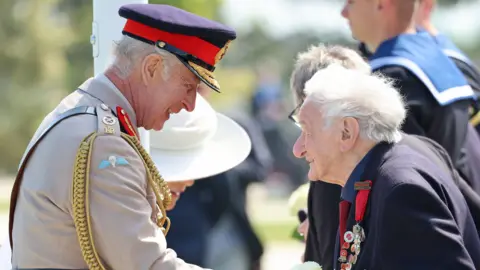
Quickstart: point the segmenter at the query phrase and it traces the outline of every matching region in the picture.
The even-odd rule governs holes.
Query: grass
[[[271,222],[265,223],[257,222],[253,222],[253,226],[258,235],[263,242],[294,242],[298,241],[292,238],[292,233],[294,229],[299,225],[293,221],[286,221],[284,222],[274,222],[276,223]]]
[[[0,213],[3,214],[7,214],[9,212],[9,208],[10,202],[5,200],[0,200]]]

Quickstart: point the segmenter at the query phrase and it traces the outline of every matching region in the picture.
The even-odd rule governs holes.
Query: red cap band
[[[123,30],[129,33],[153,42],[162,41],[179,49],[185,52],[195,56],[204,62],[212,66],[215,66],[215,57],[220,50],[218,47],[197,37],[193,36],[170,33],[140,23],[132,20],[127,20]]]

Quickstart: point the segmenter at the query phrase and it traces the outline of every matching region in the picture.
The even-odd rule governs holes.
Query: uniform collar
[[[364,171],[370,155],[371,149],[362,159],[357,165],[352,172],[345,185],[342,189],[341,192],[341,199],[348,201],[352,203],[355,198],[355,193],[354,184],[358,181],[362,180],[361,178]]]
[[[79,88],[87,93],[92,96],[100,100],[116,112],[116,106],[120,106],[128,115],[130,119],[133,126],[137,129],[136,116],[135,111],[131,105],[125,97],[117,87],[102,73],[101,73],[93,78],[91,78],[82,84]]]

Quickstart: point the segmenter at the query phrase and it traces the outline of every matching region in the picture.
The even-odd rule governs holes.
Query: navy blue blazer
[[[362,177],[363,180],[373,180],[373,185],[368,203],[365,219],[361,224],[365,231],[366,236],[365,240],[361,245],[361,251],[352,269],[364,269],[373,270],[377,269],[396,270],[434,269],[439,270],[445,269],[468,270],[480,269],[480,240],[472,217],[470,213],[466,202],[451,175],[439,167],[436,163],[404,143],[400,142],[396,144],[382,143],[373,148]],[[351,207],[346,229],[351,231],[355,222],[354,217],[355,201]],[[336,269],[340,269],[338,262]]]

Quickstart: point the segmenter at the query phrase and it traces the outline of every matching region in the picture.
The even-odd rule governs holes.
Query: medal
[[[350,254],[348,258],[348,263],[349,263],[353,265],[356,263],[357,259],[357,255],[351,254]]]
[[[340,204],[340,217],[344,216],[345,218],[340,218],[340,245],[341,249],[339,255],[338,261],[340,262],[340,270],[351,270],[352,266],[356,264],[361,250],[361,243],[365,241],[366,238],[365,231],[361,225],[360,225],[364,219],[365,214],[372,183],[372,181],[368,180],[366,181],[355,183],[355,189],[357,192],[355,200],[355,222],[356,222],[351,231],[346,231],[346,217],[348,213],[349,206],[347,201],[342,201]],[[343,240],[342,237],[342,232],[343,234]]]
[[[353,226],[353,233],[355,234],[359,234],[361,232],[362,228],[359,224],[357,224]]]
[[[348,243],[349,243],[353,242],[354,238],[354,234],[350,231],[346,231],[348,232],[345,232],[344,237],[344,241]]]
[[[360,244],[354,244],[355,248],[355,255],[357,255],[358,256],[360,252],[361,248],[360,249]]]

